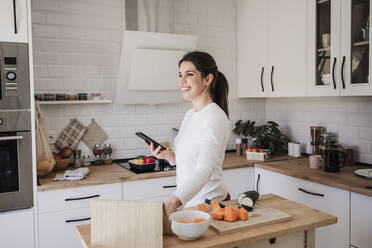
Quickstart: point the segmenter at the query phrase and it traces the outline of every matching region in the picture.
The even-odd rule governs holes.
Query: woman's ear
[[[206,81],[208,88],[210,86],[213,81],[213,75],[214,74],[210,73],[206,76]]]

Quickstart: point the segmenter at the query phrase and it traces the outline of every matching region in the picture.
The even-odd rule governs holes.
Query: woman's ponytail
[[[219,71],[217,71],[217,76],[210,87],[210,92],[212,99],[226,114],[229,118],[228,103],[228,97],[229,89],[227,80],[223,73]]]
[[[228,96],[229,90],[228,83],[226,78],[218,69],[215,61],[211,55],[205,52],[195,51],[185,54],[179,62],[179,67],[183,61],[187,61],[192,62],[195,66],[201,73],[201,74],[204,79],[207,75],[212,74],[213,76],[213,80],[209,88],[211,97],[214,103],[215,102],[226,114],[229,118],[228,103]]]

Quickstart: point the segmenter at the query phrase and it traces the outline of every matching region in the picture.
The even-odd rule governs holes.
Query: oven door
[[[32,160],[31,139],[31,131],[25,131],[23,132],[0,132],[0,212],[8,211],[12,210],[29,208],[33,206]]]

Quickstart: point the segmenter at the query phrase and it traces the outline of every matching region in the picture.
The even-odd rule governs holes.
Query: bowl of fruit
[[[140,172],[146,172],[153,171],[156,166],[156,160],[154,157],[139,155],[141,156],[138,156],[134,159],[129,160],[128,162],[131,169]]]

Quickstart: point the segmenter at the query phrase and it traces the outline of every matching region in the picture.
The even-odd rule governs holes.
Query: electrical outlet
[[[51,144],[55,144],[56,140],[56,136],[52,134],[48,134],[47,138],[48,136],[48,143]]]

